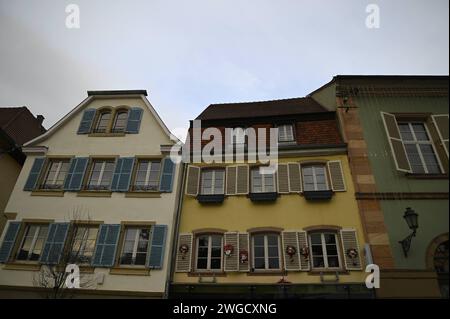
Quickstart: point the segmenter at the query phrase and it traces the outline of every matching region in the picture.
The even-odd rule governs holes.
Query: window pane
[[[254,268],[257,269],[265,269],[265,262],[264,258],[255,257],[254,260]]]
[[[412,123],[413,130],[418,141],[427,141],[429,140],[425,127],[423,123],[414,123],[413,125]]]
[[[278,257],[278,253],[279,251],[277,246],[273,246],[275,247],[268,247],[268,251],[269,257]]]
[[[222,237],[220,236],[211,236],[212,244],[212,246],[221,247],[222,245]]]
[[[334,240],[336,239],[334,234],[329,234],[325,233],[324,236],[326,245],[327,244],[333,244],[337,241]]]
[[[313,259],[313,267],[316,268],[323,268],[325,267],[324,262],[324,261],[323,257],[318,257],[314,256]]]
[[[268,245],[271,246],[275,245],[276,247],[278,244],[278,235],[269,235],[267,236],[268,240]]]
[[[211,248],[211,257],[221,257],[221,248],[215,247],[216,248]]]
[[[198,258],[197,263],[197,268],[200,269],[206,269],[207,267],[207,259],[205,258]]]
[[[269,261],[269,267],[267,268],[272,269],[278,269],[279,267],[279,258],[269,258],[268,263]]]
[[[441,173],[441,171],[436,157],[434,153],[434,151],[431,145],[429,144],[421,144],[420,147],[425,163],[427,167],[428,173]]]
[[[201,257],[208,257],[208,248],[206,247],[199,247],[198,250],[198,256]]]
[[[206,246],[207,248],[208,244],[208,236],[202,236],[200,237],[199,238],[199,246]]]
[[[212,258],[211,261],[211,269],[221,269],[221,259],[219,258]]]
[[[105,132],[109,124],[109,122],[111,118],[111,113],[109,112],[105,112],[101,113],[98,119],[97,125],[95,131],[96,132]]]
[[[416,144],[405,144],[405,147],[410,164],[413,172],[416,173],[423,173],[425,172],[418,152]]]
[[[128,116],[128,112],[126,111],[120,111],[122,112],[118,112],[116,116],[113,128],[113,132],[121,132],[125,130],[126,125]]]
[[[319,233],[315,233],[317,234],[312,234],[310,235],[310,239],[312,244],[321,244],[321,234]]]
[[[410,141],[413,140],[413,136],[409,127],[408,123],[399,123],[398,125],[402,139],[402,140],[406,141]]]
[[[336,268],[339,267],[339,260],[337,256],[332,256],[334,257],[328,257],[327,262],[328,260],[328,267]]]
[[[254,245],[257,246],[264,246],[264,235],[256,235],[252,238],[254,238]]]
[[[338,254],[336,245],[327,245],[326,247],[328,257],[329,256],[336,255]]]
[[[143,253],[138,253],[137,252],[136,257],[134,264],[137,265],[144,265],[146,264],[146,260],[147,254]]]
[[[312,254],[315,255],[323,255],[323,252],[322,245],[312,245],[311,248],[312,250]]]
[[[264,257],[264,247],[260,247],[256,246],[254,249],[254,253],[255,257]]]

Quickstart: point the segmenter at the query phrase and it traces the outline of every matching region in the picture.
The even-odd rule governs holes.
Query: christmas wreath
[[[245,250],[241,250],[239,254],[240,261],[243,265],[244,264],[248,262],[248,252]]]
[[[224,252],[225,256],[229,257],[233,252],[234,251],[234,247],[230,244],[226,244],[224,247]]]

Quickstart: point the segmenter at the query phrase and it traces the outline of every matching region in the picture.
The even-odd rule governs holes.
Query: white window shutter
[[[404,144],[401,137],[400,131],[398,127],[395,115],[385,112],[381,112],[382,120],[384,125],[388,140],[391,150],[395,164],[397,170],[404,172],[412,172],[411,168]]]
[[[177,249],[176,259],[176,263],[175,272],[191,272],[191,257],[196,254],[193,254],[193,235],[190,233],[184,233],[179,235],[178,244],[175,248]],[[182,248],[187,247],[187,251],[183,253]]]
[[[250,270],[250,243],[249,234],[244,232],[245,233],[239,233],[239,271],[242,272],[249,272]],[[246,252],[247,254],[247,260],[245,261],[241,259],[241,254],[243,253]]]
[[[226,195],[236,195],[236,190],[237,172],[237,167],[235,166],[227,166],[226,169]]]
[[[283,194],[288,194],[289,192],[289,168],[287,164],[278,164],[277,174],[278,184],[277,182],[278,189],[278,193]]]
[[[238,232],[226,232],[224,235],[224,246],[229,245],[231,245],[233,248],[231,255],[227,256],[224,253],[222,258],[224,258],[224,271],[227,272],[234,272],[239,271],[239,236]]]
[[[300,251],[298,242],[298,238],[297,231],[282,231],[282,250],[284,262],[284,266],[287,271],[297,271],[301,270],[300,259]],[[288,252],[288,247],[293,247],[295,253],[290,255]]]
[[[308,242],[308,238],[307,233],[306,231],[298,231],[298,241],[299,251],[300,263],[300,267],[302,271],[308,271],[310,270],[310,266],[311,252]],[[303,248],[307,253],[308,254],[301,254]]]
[[[328,161],[327,164],[329,174],[331,182],[331,187],[333,191],[337,192],[341,192],[346,191],[346,188],[344,176],[341,161],[339,160],[335,160],[331,161]]]
[[[302,183],[301,170],[300,163],[296,163],[292,162],[294,163],[288,163],[289,183],[289,191],[292,193],[301,193],[302,191]]]
[[[199,167],[195,166],[188,166],[187,172],[186,185],[186,195],[193,196],[197,196],[199,191],[200,171],[201,171]]]
[[[432,115],[432,120],[435,127],[438,133],[441,144],[445,150],[447,157],[449,157],[449,115],[447,114],[441,114],[439,115]]]
[[[361,255],[361,251],[359,246],[357,237],[357,233],[355,229],[344,229],[340,230],[342,247],[343,255],[343,259],[347,270],[361,270],[362,268]],[[357,253],[357,257],[352,258],[349,251],[355,250]]]
[[[248,165],[237,165],[237,175],[236,194],[239,195],[245,195],[249,193],[249,169]]]

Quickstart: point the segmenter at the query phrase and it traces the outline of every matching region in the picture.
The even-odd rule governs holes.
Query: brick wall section
[[[338,144],[343,143],[339,133],[337,126],[336,120],[323,120],[299,122],[296,123],[296,131],[297,143],[306,145],[311,144]]]

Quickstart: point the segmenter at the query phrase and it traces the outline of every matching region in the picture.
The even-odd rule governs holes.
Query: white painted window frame
[[[278,130],[278,142],[283,143],[293,142],[295,141],[294,134],[294,128],[292,124],[284,124],[277,126]],[[281,136],[280,132],[283,132],[284,136],[284,138],[281,138],[282,134]]]
[[[282,265],[281,264],[281,249],[280,234],[272,233],[268,233],[266,234],[254,234],[251,236],[252,244],[252,268],[253,268],[255,272],[262,271],[274,271],[281,270]],[[263,235],[264,237],[264,261],[265,265],[264,269],[256,269],[255,266],[255,242],[254,240],[256,235]],[[278,256],[278,261],[279,267],[277,268],[269,268],[269,262],[268,241],[268,236],[277,236]]]
[[[56,182],[60,173],[63,163],[68,163],[68,160],[50,160],[50,164],[48,167],[43,185],[49,185],[54,186],[61,185],[61,187],[64,183],[64,181],[60,184],[56,184]],[[50,182],[47,178],[50,172],[51,167],[53,163],[54,163],[57,162],[58,164],[55,174],[52,180]],[[67,169],[66,173],[66,175],[68,171]]]
[[[339,241],[339,239],[336,233],[327,231],[323,231],[325,232],[316,232],[308,235],[309,243],[310,243],[311,255],[311,267],[314,269],[326,269],[333,270],[342,269],[342,264],[341,249]],[[329,267],[328,264],[328,256],[326,248],[325,234],[333,235],[335,237],[336,249],[338,258],[339,266],[340,267]],[[324,266],[326,267],[314,267],[314,256],[312,248],[313,244],[312,245],[311,235],[317,234],[320,233],[321,237],[322,252],[322,256],[324,261]]]
[[[412,134],[413,140],[405,140],[404,141],[402,137],[402,141],[406,146],[406,144],[411,145],[415,145],[418,152],[421,163],[426,175],[429,174],[422,152],[419,145],[431,145],[434,155],[438,163],[440,173],[444,173],[443,167],[431,137],[429,130],[425,122],[415,121],[407,122],[409,121],[398,121],[399,126],[403,124],[408,124],[409,129],[411,134]],[[422,124],[424,127],[429,141],[418,141],[415,132],[413,128],[412,124]],[[406,155],[408,155],[408,153],[405,146]],[[411,169],[412,171],[412,166],[410,163]],[[401,137],[401,132],[400,135]]]
[[[200,190],[200,194],[205,195],[213,195],[224,194],[225,190],[225,176],[226,174],[224,169],[210,169],[206,170],[201,170],[201,174],[200,181],[201,179]],[[212,172],[212,174],[211,193],[205,193],[203,188],[204,182],[203,174],[208,172]],[[223,173],[222,186],[222,190],[216,193],[215,191],[216,177],[216,173],[219,171]]]
[[[139,242],[139,237],[142,230],[147,229],[149,230],[149,234],[151,235],[151,227],[142,227],[136,226],[138,227],[127,227],[125,228],[125,232],[123,236],[121,254],[120,253],[120,258],[121,260],[124,253],[126,238],[126,234],[128,230],[132,229],[136,229],[138,230],[135,235],[133,248],[132,253],[132,263],[130,264],[123,264],[119,262],[120,266],[131,267],[145,267],[146,265],[147,264],[141,265],[135,265],[135,261],[137,254],[137,250]],[[146,241],[148,242],[146,254],[146,261],[147,261],[149,254],[151,242],[150,238]]]
[[[223,265],[224,261],[223,254],[224,236],[223,236],[219,234],[201,234],[197,236],[196,237],[196,242],[195,263],[195,270],[199,272],[221,272],[223,269]],[[221,246],[220,244],[221,251],[221,255],[220,259],[221,263],[219,269],[211,269],[212,247],[212,238],[213,236],[217,236],[221,238]],[[198,268],[198,263],[199,241],[200,237],[208,237],[208,242],[207,263],[207,267],[206,269],[200,268]]]
[[[267,192],[266,189],[266,181],[265,181],[267,176],[270,175],[272,176],[273,184],[273,190],[270,192],[276,192],[277,190],[277,182],[275,173],[271,174],[259,174],[259,175],[261,179],[261,192],[255,192],[253,186],[254,188],[254,172],[258,171],[259,173],[259,167],[255,167],[257,168],[252,168],[250,169],[251,185],[251,192],[254,193],[263,193]]]
[[[302,182],[303,183],[302,188],[304,192],[305,190],[305,180],[303,172],[303,169],[306,168],[311,167],[313,171],[313,175],[314,191],[320,191],[318,190],[317,179],[316,166],[322,166],[324,170],[325,179],[326,189],[329,190],[330,190],[330,185],[328,179],[327,169],[326,164],[310,164],[312,165],[307,165],[301,166]],[[307,190],[305,191],[309,191],[311,190]]]
[[[30,249],[28,252],[27,258],[25,260],[23,259],[18,260],[22,262],[28,261],[32,262],[36,262],[38,260],[34,261],[30,260],[30,258],[35,248],[36,242],[38,238],[41,228],[42,227],[48,227],[48,225],[43,225],[29,224],[25,227],[29,228],[33,226],[37,227],[36,232],[34,233],[32,241],[30,245]],[[26,228],[24,234],[19,247],[19,253],[22,248],[27,236],[25,235],[26,233]],[[46,236],[44,236],[43,246],[41,250],[41,255],[44,248]],[[48,233],[48,228],[47,230],[47,235]]]

